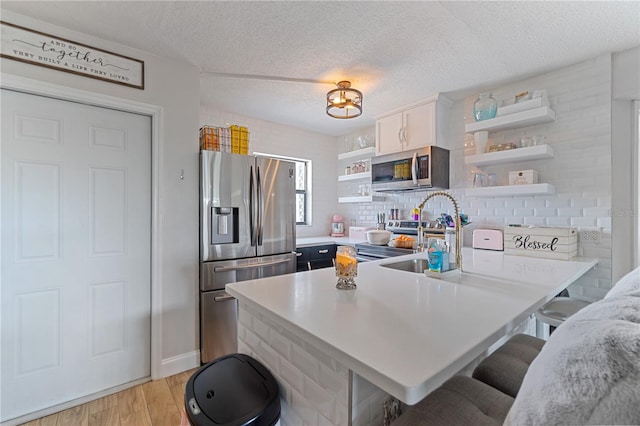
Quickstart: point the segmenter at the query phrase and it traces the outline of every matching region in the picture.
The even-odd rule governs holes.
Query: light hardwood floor
[[[181,414],[184,404],[184,391],[185,385],[189,378],[197,369],[193,369],[161,380],[148,382],[112,395],[108,396],[23,424],[27,426],[163,426],[179,426],[181,421]]]

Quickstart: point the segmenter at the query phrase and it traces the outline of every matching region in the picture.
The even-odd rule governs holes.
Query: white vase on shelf
[[[488,141],[488,131],[479,131],[474,133],[474,137],[476,150],[476,154],[482,154],[486,153]]]

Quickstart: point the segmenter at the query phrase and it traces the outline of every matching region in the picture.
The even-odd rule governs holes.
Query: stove
[[[356,257],[359,262],[369,261],[410,254],[414,253],[413,249],[396,248],[385,245],[376,245],[368,243],[355,243]]]
[[[387,222],[386,229],[395,234],[417,235],[418,233],[417,229],[419,225],[419,221],[409,220],[392,220]],[[434,233],[444,233],[445,229],[445,226],[437,221],[424,221],[421,223],[425,232]]]

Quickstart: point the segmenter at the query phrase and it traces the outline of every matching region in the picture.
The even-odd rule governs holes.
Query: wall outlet
[[[585,243],[592,243],[596,244],[600,243],[601,237],[601,233],[600,229],[586,229],[580,231],[580,242]]]

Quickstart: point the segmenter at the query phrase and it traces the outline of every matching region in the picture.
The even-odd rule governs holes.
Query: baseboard
[[[177,374],[200,366],[200,351],[194,351],[168,358],[162,360],[159,373],[161,376],[157,378],[162,378]]]

